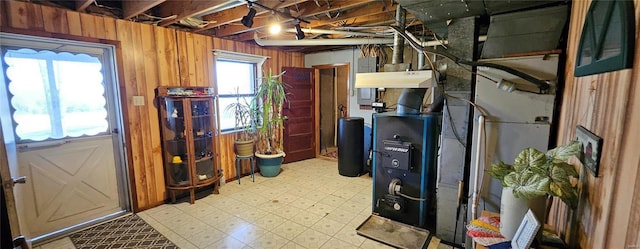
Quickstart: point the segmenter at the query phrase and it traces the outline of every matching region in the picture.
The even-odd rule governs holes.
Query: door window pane
[[[6,74],[9,81],[9,91],[11,95],[11,105],[15,110],[13,117],[16,124],[15,131],[19,141],[31,140],[38,141],[68,137],[76,137],[106,133],[109,129],[107,114],[104,83],[102,71],[102,65],[99,58],[84,54],[58,53],[50,51],[37,51],[30,49],[7,49],[2,57],[7,65]]]

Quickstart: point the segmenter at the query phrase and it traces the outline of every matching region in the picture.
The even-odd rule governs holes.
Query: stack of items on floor
[[[499,228],[500,224],[500,217],[481,216],[477,219],[471,221],[471,222],[467,227],[467,235],[472,238],[475,242],[484,246],[489,246],[510,241],[501,235]]]

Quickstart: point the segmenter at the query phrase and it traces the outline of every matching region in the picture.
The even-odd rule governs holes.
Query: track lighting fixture
[[[296,38],[297,40],[301,40],[305,38],[305,35],[301,28],[300,23],[296,23],[294,27],[295,27],[296,33]]]
[[[243,16],[241,20],[241,22],[245,27],[250,28],[252,27],[253,23],[253,19],[255,16],[257,12],[256,10],[251,7],[251,4],[249,4],[249,11],[246,16]]]

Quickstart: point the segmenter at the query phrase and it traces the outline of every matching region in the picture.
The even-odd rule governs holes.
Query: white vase
[[[502,192],[500,214],[500,233],[506,238],[510,240],[513,238],[528,209],[530,208],[540,223],[544,225],[546,201],[545,196],[538,197],[533,199],[528,199],[516,198],[513,194],[512,188],[508,187],[504,187]]]

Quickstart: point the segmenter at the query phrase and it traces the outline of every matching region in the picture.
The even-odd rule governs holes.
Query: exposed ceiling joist
[[[358,17],[365,16],[370,16],[383,15],[388,18],[393,17],[395,11],[398,5],[388,6],[383,3],[374,3],[361,8],[356,8],[349,10],[344,14],[332,19],[314,20],[310,20],[310,24],[303,26],[313,28],[328,25],[333,23],[342,22],[349,23],[348,21]],[[387,15],[390,12],[391,16]]]
[[[159,6],[159,13],[161,17],[168,17],[176,14],[176,18],[165,20],[159,23],[159,26],[167,26],[171,24],[175,23],[183,19],[199,15],[226,6],[230,4],[237,4],[237,0],[213,0],[209,1],[199,0],[191,0],[187,1],[183,0],[169,0]]]
[[[135,1],[123,1],[122,3],[123,15],[123,19],[130,19],[166,1],[167,0],[139,0]]]
[[[248,9],[246,5],[242,5],[226,10],[217,12],[203,16],[202,20],[212,22],[205,27],[197,30],[194,32],[199,32],[235,22],[239,22],[246,13],[247,15]],[[311,0],[304,0],[290,1],[282,3],[278,1],[268,0],[261,0],[256,2],[273,9],[284,8],[301,4]],[[256,15],[268,13],[268,10],[256,7],[257,12]]]
[[[334,3],[330,5],[325,8],[318,8],[315,2],[312,1],[303,3],[298,6],[300,11],[299,14],[293,14],[297,17],[303,18],[326,13],[342,9],[355,7],[361,5],[377,1],[378,0],[351,0],[349,1],[343,1]],[[268,24],[268,18],[255,18],[253,27],[249,28],[239,25],[231,26],[229,25],[216,31],[216,37],[223,37],[237,34],[250,31],[254,31],[262,28]],[[287,22],[293,20],[292,18],[282,18],[278,21],[281,23]]]
[[[75,0],[75,4],[76,10],[81,12],[83,11],[95,1],[96,0]]]

